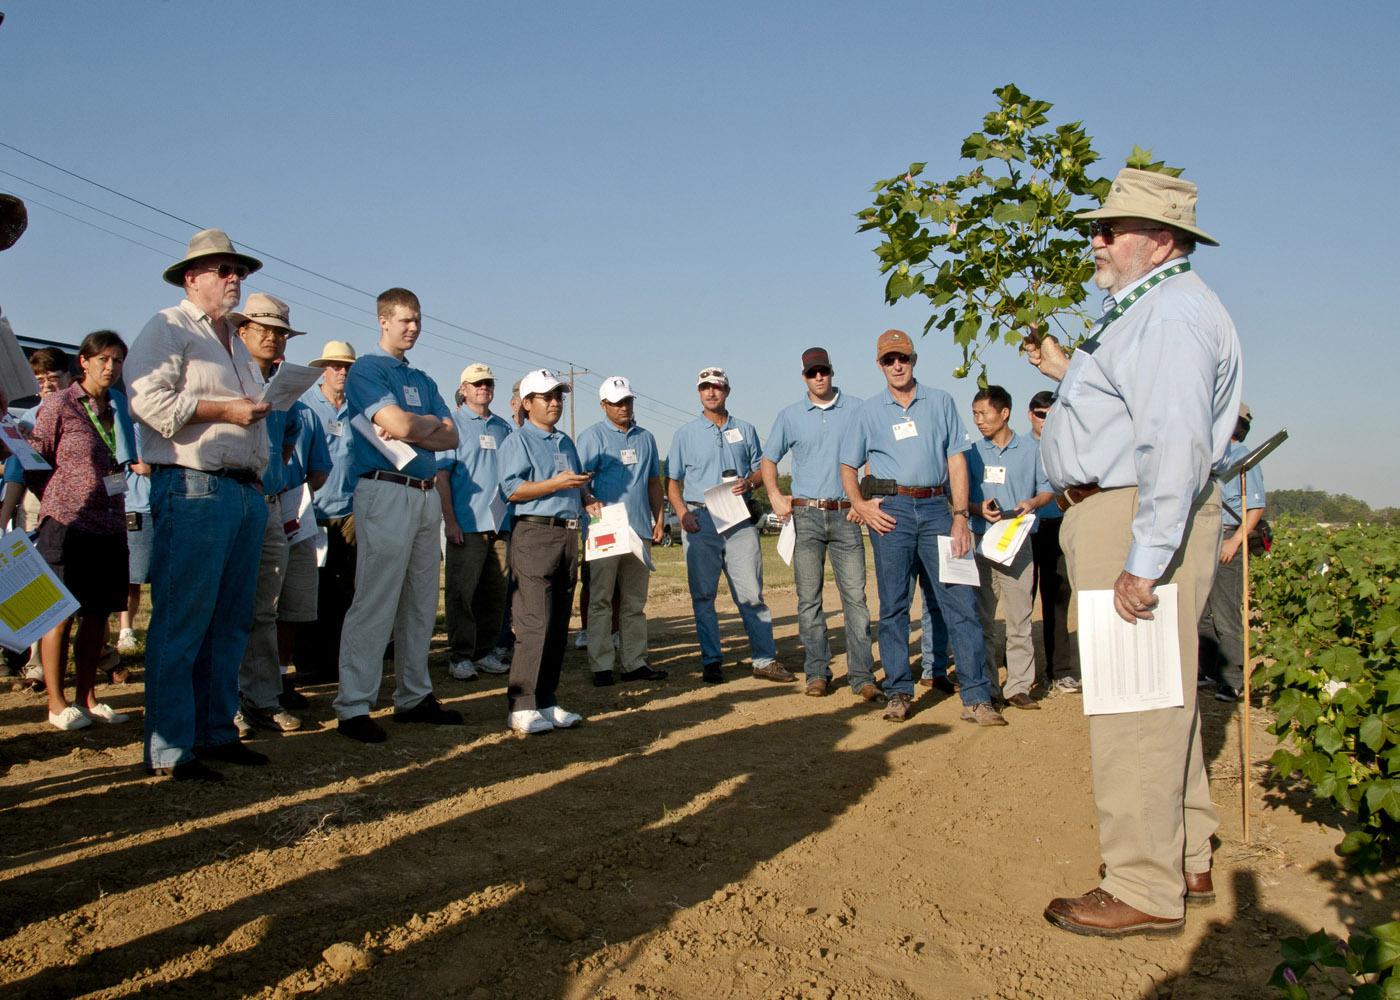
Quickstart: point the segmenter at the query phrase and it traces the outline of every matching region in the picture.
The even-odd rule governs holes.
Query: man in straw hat
[[[1198,244],[1218,245],[1195,224],[1196,185],[1161,173],[1126,168],[1117,175],[1103,207],[1079,216],[1090,220],[1097,284],[1108,292],[1104,314],[1070,361],[1052,338],[1028,342],[1029,361],[1060,384],[1057,403],[1046,417],[1041,443],[1045,468],[1064,515],[1061,539],[1074,592],[1112,589],[1116,613],[1130,623],[1152,620],[1158,586],[1176,585],[1183,703],[1180,707],[1090,716],[1090,750],[1103,865],[1100,885],[1080,897],[1053,899],[1044,913],[1050,922],[1076,933],[1099,936],[1179,933],[1186,904],[1213,900],[1210,839],[1218,825],[1204,765],[1196,700],[1197,627],[1213,578],[1220,541],[1220,491],[1210,478],[1211,465],[1223,457],[1235,424],[1241,389],[1241,350],[1233,323],[1218,299],[1192,270],[1190,256]]]
[[[256,400],[261,390],[229,316],[240,301],[242,279],[262,265],[258,260],[236,251],[224,231],[206,230],[194,234],[185,256],[164,271],[164,280],[185,290],[183,301],[154,315],[133,343],[125,368],[132,415],[142,424],[139,452],[151,468],[151,500],[155,557],[151,568],[152,614],[147,638],[145,704],[145,761],[149,772],[181,779],[219,780],[204,761],[262,765],[268,758],[241,745],[234,720],[238,704],[238,670],[249,637],[261,541],[268,514],[260,479],[268,460],[267,434],[262,424],[271,407]]]

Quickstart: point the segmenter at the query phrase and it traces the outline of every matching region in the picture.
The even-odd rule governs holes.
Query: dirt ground
[[[1260,998],[1283,935],[1394,918],[1394,885],[1348,878],[1334,866],[1335,817],[1308,813],[1304,799],[1259,793],[1250,847],[1241,842],[1236,708],[1204,702],[1213,791],[1222,816],[1214,906],[1192,910],[1178,939],[1107,941],[1069,936],[1043,921],[1046,901],[1093,887],[1098,858],[1081,701],[1073,695],[1046,700],[1041,712],[1013,712],[1009,728],[986,730],[958,721],[958,703],[921,689],[913,718],[895,726],[842,688],[821,700],[748,676],[733,605],[722,606],[731,682],[701,685],[688,601],[674,593],[651,602],[652,665],[672,671],[667,681],[593,689],[581,651],[570,649],[560,701],[588,718],[578,729],[523,739],[505,733],[504,678],[451,681],[436,645],[433,666],[440,698],[466,715],[466,728],[395,727],[386,745],[362,746],[334,733],[330,687],[310,689],[317,729],[255,741],[273,760],[269,769],[226,769],[222,786],[194,786],[146,777],[140,767],[140,680],[99,694],[137,722],[64,734],[48,727],[37,695],[0,694],[0,995],[31,998],[149,994],[196,997],[741,998]],[[770,592],[782,659],[801,669],[791,590]],[[1256,711],[1252,755],[1264,762],[1273,746]]]

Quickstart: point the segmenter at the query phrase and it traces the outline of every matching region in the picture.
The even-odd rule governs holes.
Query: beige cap
[[[1161,172],[1125,168],[1119,171],[1101,208],[1077,214],[1075,219],[1139,218],[1160,222],[1190,234],[1203,244],[1218,246],[1218,242],[1196,226],[1197,185]]]
[[[877,340],[876,351],[876,357],[877,361],[887,353],[894,352],[907,354],[912,357],[916,355],[913,343],[908,334],[901,330],[895,329],[890,329],[883,332]]]
[[[330,364],[335,363],[353,364],[357,359],[356,353],[353,347],[347,342],[332,340],[327,342],[322,352],[322,356],[307,363],[311,367],[323,368]]]
[[[482,363],[472,363],[463,369],[458,384],[464,383],[473,384],[488,380],[495,380],[494,373],[490,367]]]
[[[185,257],[165,269],[163,276],[165,281],[178,287],[183,287],[184,274],[187,269],[202,258],[218,255],[232,256],[246,266],[250,273],[261,269],[262,262],[250,256],[237,252],[226,233],[218,229],[207,229],[197,233],[190,239]]]
[[[1238,417],[1248,422],[1252,422],[1252,413],[1248,405],[1242,402],[1239,408]]]
[[[229,318],[237,328],[250,321],[263,326],[284,329],[289,338],[306,333],[295,329],[289,323],[289,307],[286,303],[270,294],[256,292],[249,295],[245,307],[241,310],[229,314]]]

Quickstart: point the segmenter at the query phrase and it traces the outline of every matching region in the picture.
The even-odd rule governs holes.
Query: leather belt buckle
[[[579,527],[579,520],[574,518],[564,519],[563,526],[571,530],[577,530]]]

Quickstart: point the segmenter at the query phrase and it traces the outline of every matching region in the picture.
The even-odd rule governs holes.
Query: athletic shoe
[[[539,711],[530,709],[511,712],[508,717],[509,729],[521,734],[534,734],[552,731],[554,727],[553,723]]]
[[[1077,694],[1082,692],[1082,686],[1079,680],[1071,676],[1063,676],[1055,680],[1052,685],[1049,692],[1050,695],[1071,694]]]
[[[1243,691],[1222,683],[1214,692],[1214,696],[1217,701],[1228,703],[1233,703],[1241,700],[1243,696]]]
[[[620,650],[621,646],[621,640],[620,633],[614,632],[611,637],[612,643],[614,650]]]
[[[507,664],[511,661],[513,653],[513,648],[506,646],[497,646],[494,651],[494,657],[501,662]]]
[[[302,720],[279,706],[276,710],[266,710],[245,705],[238,712],[243,718],[244,723],[251,727],[281,733],[293,732],[302,728]]]
[[[571,727],[584,720],[581,715],[564,710],[561,706],[556,705],[548,708],[539,710],[539,714],[544,718],[555,728],[562,729]]]
[[[129,721],[129,715],[115,711],[108,705],[104,703],[99,703],[86,708],[79,706],[79,710],[91,720],[104,722],[108,724],[122,724]]]
[[[93,721],[75,705],[69,705],[59,713],[48,713],[48,723],[61,730],[70,731],[81,729],[91,725]]]
[[[138,645],[133,630],[129,628],[120,630],[116,646],[117,653],[128,654],[138,652]]]
[[[961,720],[975,723],[981,726],[1005,726],[1009,724],[992,704],[984,702],[969,706],[964,706],[961,713]]]
[[[587,647],[587,632],[584,630],[580,630],[576,635],[574,642],[574,648],[583,649]]]
[[[449,668],[450,676],[455,679],[464,681],[476,679],[478,675],[476,667],[469,658],[451,662]]]
[[[482,673],[497,675],[507,674],[510,670],[509,665],[498,657],[494,652],[479,659],[475,662],[476,669]]]

